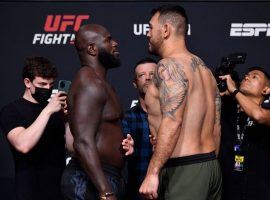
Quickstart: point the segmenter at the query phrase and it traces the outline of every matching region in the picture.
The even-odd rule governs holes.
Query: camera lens
[[[65,82],[60,82],[60,87],[63,88],[65,87]]]

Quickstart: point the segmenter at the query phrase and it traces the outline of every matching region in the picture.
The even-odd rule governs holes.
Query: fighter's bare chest
[[[103,111],[103,117],[104,117],[109,120],[114,120],[122,118],[123,113],[121,105],[119,100],[118,97],[115,92],[111,87],[107,87],[107,98]]]

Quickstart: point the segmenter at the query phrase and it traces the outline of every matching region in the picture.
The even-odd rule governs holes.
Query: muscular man
[[[149,48],[150,52],[160,56],[163,59],[158,63],[153,82],[154,84],[149,85],[145,98],[145,102],[147,107],[151,134],[157,134],[157,143],[148,168],[147,174],[141,186],[140,191],[146,199],[179,199],[183,200],[190,199],[202,200],[211,199],[220,199],[221,191],[221,175],[219,165],[216,159],[215,151],[217,147],[214,128],[215,124],[215,112],[218,111],[215,106],[215,101],[217,94],[216,83],[210,71],[205,65],[201,59],[188,51],[185,44],[185,36],[188,27],[186,14],[183,8],[179,6],[167,5],[153,10],[148,34],[149,40]]]
[[[150,132],[147,117],[147,112],[144,99],[149,84],[152,80],[156,66],[156,61],[150,58],[144,58],[137,62],[134,69],[134,78],[133,83],[134,87],[138,90],[139,96],[139,103],[135,106],[126,111],[124,118],[122,121],[124,133],[126,135],[130,134],[134,140],[134,154],[128,157],[128,173],[127,192],[127,196],[129,200],[138,200],[142,199],[138,191],[141,184],[146,174],[147,169],[152,153],[152,146],[149,139]]]
[[[244,199],[249,200],[262,199],[269,199],[270,195],[270,173],[269,169],[270,165],[270,115],[269,97],[270,91],[270,76],[263,68],[257,67],[252,67],[244,77],[238,90],[235,83],[229,75],[220,77],[227,82],[228,90],[221,94],[222,98],[222,113],[221,117],[222,129],[222,135],[220,157],[221,167],[224,179],[223,184],[223,192],[222,199],[227,200],[231,200]]]
[[[23,97],[7,105],[2,109],[0,117],[1,128],[6,135],[14,157],[15,167],[15,193],[17,200],[34,200],[38,199],[45,200],[58,200],[62,199],[60,189],[61,176],[65,166],[65,143],[64,139],[65,129],[63,108],[65,104],[66,95],[61,92],[55,94],[48,104],[47,100],[50,98],[55,78],[57,77],[57,73],[56,69],[49,60],[43,57],[27,57],[22,75],[25,87],[25,91]]]
[[[123,199],[124,189],[124,183],[120,173],[124,163],[124,153],[121,144],[123,140],[123,134],[121,126],[122,110],[116,94],[113,88],[107,81],[107,70],[116,67],[120,65],[119,54],[117,48],[118,44],[113,39],[109,32],[102,26],[95,24],[89,24],[81,27],[76,35],[75,44],[81,63],[82,67],[77,73],[72,83],[68,97],[69,111],[69,120],[71,132],[74,138],[74,142],[73,146],[77,159],[73,158],[70,162],[70,170],[62,187],[66,199],[85,199],[89,200],[106,199],[114,200],[117,199]]]

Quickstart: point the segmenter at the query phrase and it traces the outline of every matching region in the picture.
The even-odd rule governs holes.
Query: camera
[[[217,84],[220,92],[223,92],[227,90],[227,86],[226,81],[221,80],[218,76],[222,76],[230,74],[233,80],[236,82],[237,86],[239,86],[240,80],[238,74],[234,69],[237,64],[241,64],[245,63],[246,55],[246,53],[234,53],[232,54],[228,54],[230,55],[226,57],[222,57],[220,66],[216,68],[214,74],[217,81]]]
[[[71,83],[70,81],[66,80],[60,80],[58,83],[58,91],[63,91],[67,93],[68,93]]]

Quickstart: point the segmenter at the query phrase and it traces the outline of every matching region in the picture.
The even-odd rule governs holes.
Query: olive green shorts
[[[162,170],[160,174],[160,179],[158,195],[159,200],[221,200],[222,179],[220,167],[214,152],[210,152],[212,153],[200,154],[183,157],[169,159]]]

